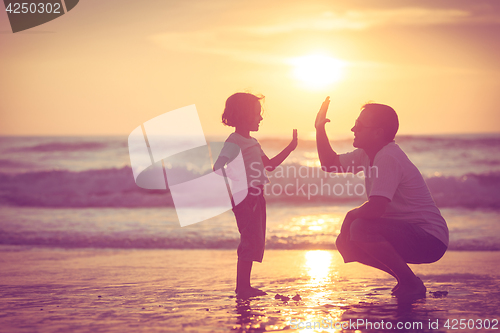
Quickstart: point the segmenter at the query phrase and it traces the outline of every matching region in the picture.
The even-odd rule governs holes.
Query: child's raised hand
[[[315,122],[315,128],[317,129],[319,128],[328,122],[330,122],[330,120],[326,118],[326,115],[329,105],[330,102],[329,95],[322,104],[322,105],[317,115]]]
[[[289,147],[293,150],[297,147],[298,143],[298,138],[297,129],[293,129],[293,135],[291,143],[290,141]]]

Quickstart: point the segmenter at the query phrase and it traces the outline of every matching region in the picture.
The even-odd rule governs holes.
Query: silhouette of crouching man
[[[331,148],[325,129],[325,124],[330,121],[326,117],[329,101],[327,97],[318,114],[315,122],[318,154],[322,167],[329,172],[350,172],[365,171],[365,184],[368,201],[347,213],[336,242],[337,248],[346,263],[355,261],[384,271],[396,278],[397,284],[392,291],[394,296],[416,298],[425,297],[426,288],[421,279],[416,276],[407,264],[434,263],[443,256],[448,246],[448,228],[433,200],[422,176],[417,168],[394,141],[399,125],[397,114],[392,108],[386,105],[370,103],[364,105],[355,125],[351,130],[354,134],[354,151],[339,155]]]

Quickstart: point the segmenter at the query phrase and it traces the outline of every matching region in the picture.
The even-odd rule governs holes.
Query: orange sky
[[[195,103],[206,135],[226,135],[232,130],[219,123],[226,97],[235,92],[248,91],[265,95],[265,115],[258,137],[291,134],[293,128],[298,128],[300,137],[311,138],[315,114],[326,95],[331,96],[329,131],[335,136],[347,136],[362,103],[370,101],[392,105],[400,116],[400,134],[417,134],[500,132],[499,94],[500,84],[500,2],[495,0],[345,1],[251,1],[218,0],[212,1],[82,0],[72,11],[49,23],[15,34],[11,32],[4,6],[0,3],[0,135],[127,135],[141,123],[165,112]],[[318,54],[341,61],[344,65],[339,81],[312,88],[293,76],[292,58]]]

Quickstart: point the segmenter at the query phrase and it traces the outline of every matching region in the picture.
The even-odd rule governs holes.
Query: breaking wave
[[[174,206],[168,190],[143,190],[135,184],[131,167],[79,171],[55,170],[14,174],[0,173],[0,204],[14,206],[53,207],[157,207]],[[270,176],[271,183],[265,187],[268,203],[293,204],[315,204],[332,203],[336,204],[362,201],[366,198],[363,178],[350,174],[344,175],[326,174],[317,168],[301,166],[302,174],[283,174],[282,177]],[[451,176],[436,176],[427,178],[426,181],[438,207],[500,208],[500,171],[482,174],[469,174],[457,177]],[[201,175],[193,173],[193,179]]]

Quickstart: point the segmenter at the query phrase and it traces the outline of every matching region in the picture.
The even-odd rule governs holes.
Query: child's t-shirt
[[[227,157],[231,161],[237,156],[240,150],[241,150],[245,167],[248,186],[253,187],[263,186],[269,182],[262,160],[262,156],[265,156],[258,141],[254,137],[247,138],[235,132],[227,138],[219,156],[220,157]]]

